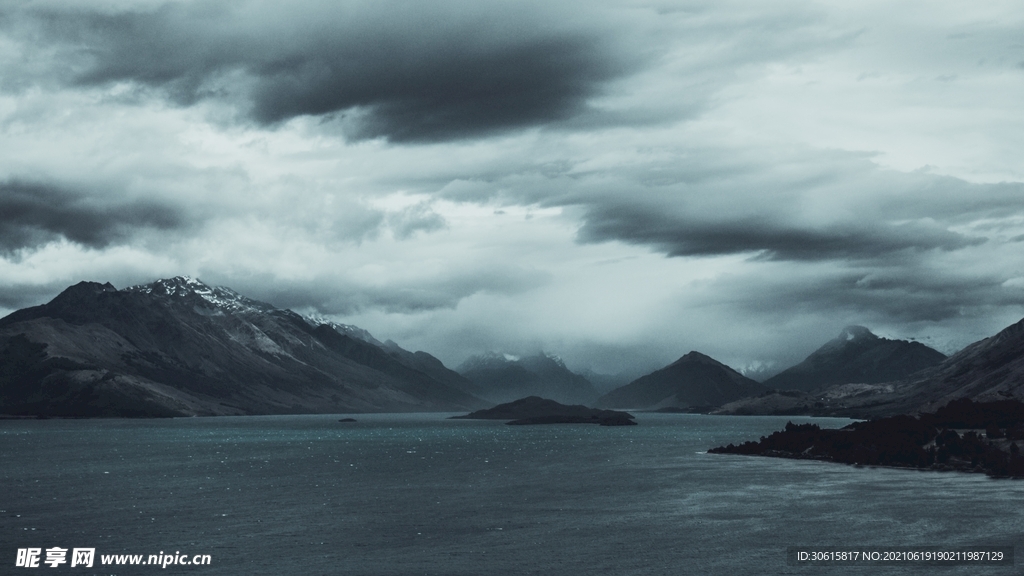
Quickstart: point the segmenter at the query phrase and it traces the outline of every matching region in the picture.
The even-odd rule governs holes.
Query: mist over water
[[[211,554],[211,566],[169,567],[161,573],[252,574],[681,574],[925,573],[922,568],[793,567],[786,564],[787,545],[875,546],[1022,545],[1024,484],[976,475],[851,467],[826,463],[704,454],[708,447],[751,439],[808,418],[638,414],[639,426],[611,428],[583,425],[509,426],[493,421],[446,420],[447,414],[357,415],[357,424],[337,423],[338,416],[231,417],[160,420],[0,421],[2,564],[13,568],[17,547],[96,547],[98,565],[91,571],[61,566],[75,573],[152,574],[154,566],[100,568],[101,554]],[[1012,567],[961,567],[941,569],[947,574],[1012,574]],[[824,427],[842,427],[847,419],[812,419]]]

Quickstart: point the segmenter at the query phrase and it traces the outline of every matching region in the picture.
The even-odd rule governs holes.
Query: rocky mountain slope
[[[149,416],[439,410],[462,411],[487,405],[466,391],[472,385],[428,355],[401,350],[397,345],[379,346],[326,324],[247,298],[225,288],[213,288],[191,278],[179,277],[119,290],[109,284],[83,282],[70,287],[47,304],[17,311],[0,320],[0,413],[89,416]]]
[[[953,400],[967,398],[977,402],[987,402],[1006,399],[1024,400],[1024,319],[995,335],[970,345],[939,363],[914,373],[902,379],[874,384],[862,383],[837,385],[813,392],[770,392],[757,397],[742,399],[721,407],[719,414],[799,414],[834,415],[867,418],[931,412]]]
[[[986,402],[1007,399],[1024,400],[1024,319],[990,337],[970,345],[950,357],[940,364],[920,372],[895,387],[894,393],[906,397],[898,403],[915,411],[931,411],[955,399],[968,398],[978,402]]]
[[[740,398],[765,392],[766,388],[723,364],[699,352],[691,351],[672,364],[636,380],[601,397],[595,404],[599,407],[649,409],[676,408],[701,410],[713,408]]]
[[[570,404],[590,404],[599,396],[592,384],[584,377],[570,371],[560,359],[543,353],[519,358],[496,353],[471,357],[458,368],[459,373],[476,385],[474,391],[481,397],[494,402],[507,402],[529,396],[539,396]]]
[[[942,353],[917,342],[880,338],[863,326],[851,326],[844,329],[842,333],[811,354],[802,362],[764,381],[765,386],[782,390],[797,390],[812,391],[839,384],[888,382],[904,378],[914,373],[942,362],[946,357]]]

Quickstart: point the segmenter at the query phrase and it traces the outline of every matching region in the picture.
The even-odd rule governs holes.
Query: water
[[[0,421],[0,573],[33,573],[14,566],[18,547],[95,547],[100,554],[210,554],[210,566],[171,566],[160,573],[229,574],[477,575],[482,574],[762,574],[883,573],[1006,574],[1011,567],[905,568],[829,568],[786,565],[787,545],[885,546],[956,545],[1022,545],[1024,482],[992,480],[981,475],[923,472],[702,453],[709,447],[753,438],[807,418],[638,414],[639,426],[611,428],[584,425],[510,426],[491,421],[448,420],[439,414],[357,415],[358,424],[340,424],[337,416],[238,417],[161,420]],[[41,574],[153,574],[157,566],[99,567],[42,567]],[[824,427],[845,425],[843,419],[812,419]]]

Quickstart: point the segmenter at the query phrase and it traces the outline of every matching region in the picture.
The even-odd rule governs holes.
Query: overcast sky
[[[863,324],[883,336],[918,339],[948,353],[1024,317],[1024,5],[1017,1],[955,2],[665,1],[436,1],[296,2],[0,1],[0,313],[45,302],[78,280],[108,281],[119,287],[187,274],[299,312],[317,312],[457,364],[486,349],[521,355],[542,349],[562,356],[570,367],[610,373],[654,369],[696,349],[740,369],[794,364],[849,324]]]

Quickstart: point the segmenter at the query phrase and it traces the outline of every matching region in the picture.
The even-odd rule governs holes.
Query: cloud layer
[[[187,228],[185,214],[179,208],[150,200],[121,200],[102,194],[87,195],[75,193],[57,186],[16,181],[0,182],[0,250],[9,254],[21,249],[35,247],[63,239],[92,248],[102,248],[117,242],[127,242],[146,229],[167,230]]]
[[[573,367],[615,372],[656,368],[695,348],[736,366],[786,367],[852,323],[868,325],[886,336],[919,339],[950,351],[1024,316],[1024,173],[1022,37],[1024,12],[1012,2],[965,9],[957,3],[824,5],[798,0],[760,4],[694,0],[681,2],[302,2],[121,0],[117,2],[10,2],[0,6],[0,307],[8,310],[41,302],[82,278],[125,285],[186,273],[283,306],[329,314],[455,364],[487,348],[522,354],[544,349],[562,355]]]
[[[8,17],[22,36],[37,38],[60,57],[52,66],[69,69],[61,80],[78,87],[102,87],[124,82],[161,91],[178,104],[189,105],[208,98],[232,101],[251,121],[271,126],[299,116],[342,118],[347,134],[355,139],[385,137],[394,141],[433,141],[481,135],[568,119],[581,113],[606,82],[628,73],[637,62],[620,57],[613,49],[616,40],[587,22],[566,27],[560,10],[542,9],[539,3],[498,3],[485,9],[471,2],[299,2],[285,6],[275,2],[213,2],[166,3],[112,13],[83,7],[16,11]]]

